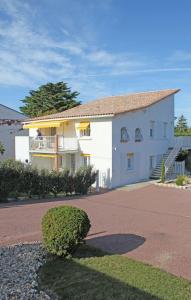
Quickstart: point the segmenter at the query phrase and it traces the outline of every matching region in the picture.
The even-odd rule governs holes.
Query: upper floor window
[[[163,125],[163,137],[166,138],[167,138],[167,122],[164,122]]]
[[[56,128],[55,127],[51,127],[50,130],[50,136],[55,136],[56,134]]]
[[[140,128],[136,128],[135,131],[135,142],[141,142],[143,139],[141,132],[141,129]]]
[[[154,132],[155,122],[154,121],[150,121],[150,127],[149,132],[150,138],[153,138],[154,136]]]
[[[120,138],[121,142],[128,142],[129,141],[129,137],[126,127],[122,127],[121,130],[121,140]]]
[[[88,122],[81,122],[78,128],[80,132],[80,137],[90,136],[91,131],[90,130],[90,123]]]

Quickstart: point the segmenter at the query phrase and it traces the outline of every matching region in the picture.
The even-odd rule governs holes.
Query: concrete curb
[[[176,184],[172,183],[165,183],[155,182],[154,185],[165,187],[174,188],[179,189],[186,190],[190,188],[191,188],[191,186],[177,186]]]

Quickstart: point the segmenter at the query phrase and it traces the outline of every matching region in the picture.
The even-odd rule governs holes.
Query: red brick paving
[[[191,192],[189,191],[158,187],[153,185],[127,192],[120,190],[111,191],[104,194],[85,197],[78,199],[58,201],[40,202],[35,202],[24,204],[0,204],[0,245],[7,245],[22,242],[28,242],[41,240],[41,218],[48,208],[61,205],[71,205],[79,207],[85,210],[89,215],[92,225],[88,240],[90,244],[100,247],[105,250],[115,253],[123,254],[128,256],[160,267],[176,275],[185,277],[191,280]]]

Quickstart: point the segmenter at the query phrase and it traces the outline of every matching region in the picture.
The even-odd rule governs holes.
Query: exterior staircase
[[[165,163],[168,158],[170,154],[173,149],[174,148],[168,148],[167,152],[164,154],[163,155],[160,161],[153,170],[151,174],[150,179],[159,179],[161,177],[162,161],[164,160]]]
[[[166,178],[170,178],[173,174],[175,162],[176,158],[179,153],[181,149],[191,149],[191,136],[181,136],[179,137],[175,137],[174,142],[174,147],[172,148],[168,148],[167,152],[164,154],[161,160],[156,166],[152,172],[151,176],[149,177],[152,179],[159,179],[161,176],[162,162],[164,159],[165,165],[165,174]]]

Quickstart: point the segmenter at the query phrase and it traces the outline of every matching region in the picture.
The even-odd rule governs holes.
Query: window
[[[76,169],[75,164],[75,154],[72,154],[70,155],[71,159],[71,172],[74,173],[75,171],[75,167]]]
[[[163,125],[163,137],[166,138],[167,136],[167,122],[164,122]]]
[[[89,136],[90,136],[90,123],[86,128],[82,129],[80,129],[80,137]]]
[[[126,127],[122,127],[121,130],[121,142],[128,142],[129,141],[129,137]]]
[[[86,167],[90,165],[90,156],[83,156],[83,166]]]
[[[56,134],[56,128],[55,127],[51,127],[50,130],[50,136],[55,136]]]
[[[151,171],[154,167],[154,156],[150,156],[149,159],[149,168]]]
[[[156,122],[152,121],[150,123],[150,131],[149,135],[150,133],[150,138],[153,138],[154,136],[154,129],[155,123]]]
[[[132,153],[128,153],[127,156],[127,170],[133,170],[134,168],[134,154]]]
[[[83,166],[86,167],[90,165],[90,154],[86,154],[82,153],[81,155],[82,159],[82,161],[81,161]]]
[[[135,142],[141,142],[143,138],[141,133],[141,129],[140,128],[136,128],[135,131]]]

